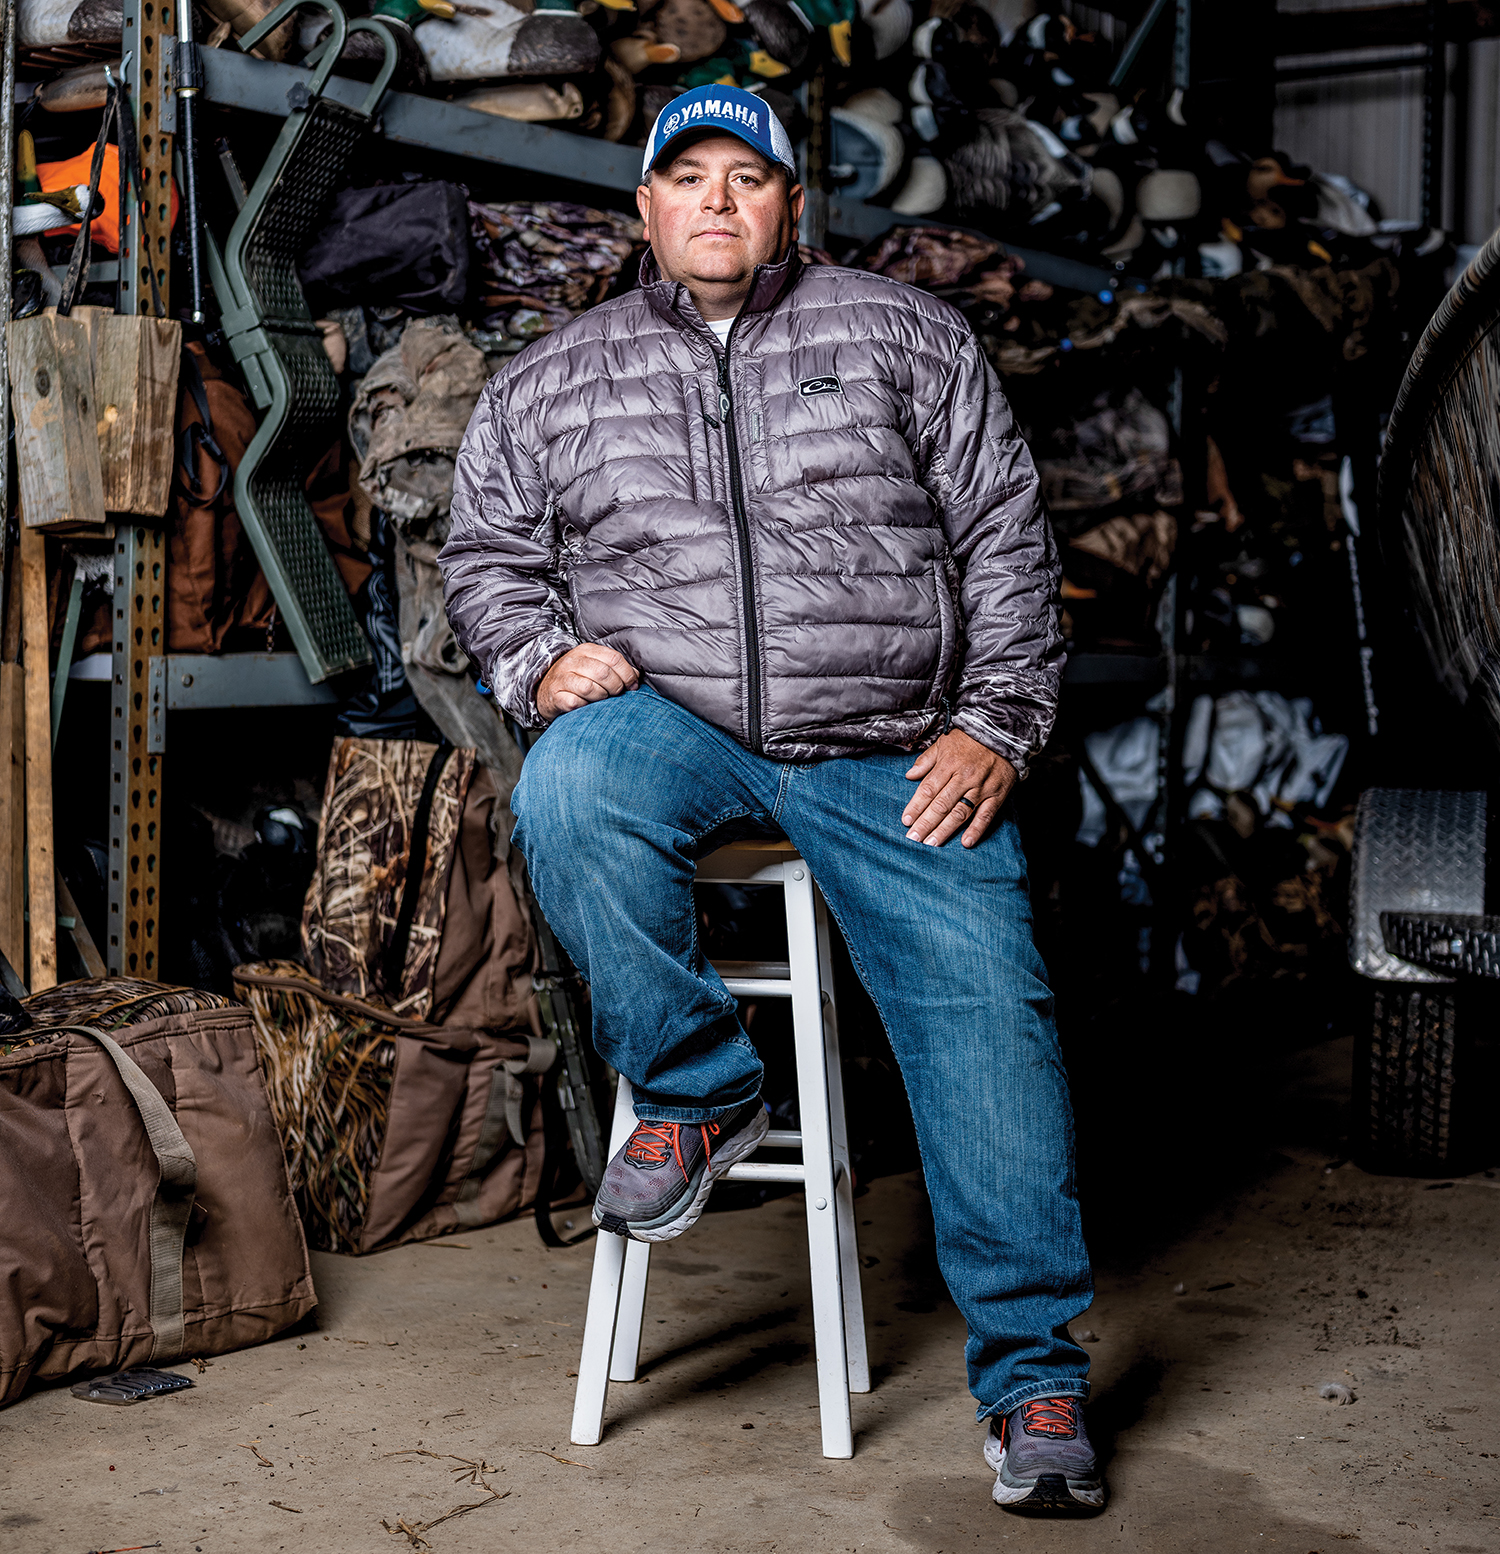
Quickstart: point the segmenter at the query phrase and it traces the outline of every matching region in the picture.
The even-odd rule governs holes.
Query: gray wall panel
[[[1275,124],[1276,145],[1319,170],[1346,174],[1377,197],[1385,217],[1415,221],[1419,216],[1423,69],[1418,67],[1372,74],[1278,85]],[[1449,180],[1444,219],[1460,242],[1483,243],[1500,222],[1500,38],[1467,45],[1468,88],[1461,81],[1460,47],[1448,47],[1449,88],[1444,158]],[[1281,12],[1334,11],[1349,8],[1351,0],[1279,0]],[[1280,67],[1358,58],[1352,53],[1315,59],[1282,57]],[[1455,203],[1453,178],[1461,180],[1461,193]]]

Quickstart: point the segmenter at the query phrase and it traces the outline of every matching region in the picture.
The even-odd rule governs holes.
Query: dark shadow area
[[[730,1385],[739,1385],[775,1365],[798,1365],[812,1357],[812,1344],[788,1340],[752,1350],[749,1356],[708,1378],[694,1384],[693,1391],[714,1391]]]
[[[1202,1214],[1234,1196],[1265,1172],[1275,1149],[1290,1143],[1342,1156],[1347,1124],[1347,1097],[1306,1096],[1287,1084],[1283,1066],[1294,1053],[1347,1035],[1351,977],[1339,994],[1285,983],[1209,1003],[1174,993],[1088,1005],[1060,998],[1059,1022],[1075,1105],[1080,1191],[1093,1256],[1121,1267],[1136,1267],[1189,1231]]]
[[[802,1308],[794,1306],[780,1308],[748,1319],[730,1324],[699,1336],[641,1362],[639,1369],[641,1376],[649,1375],[688,1356],[743,1338],[771,1331],[797,1319]],[[716,1377],[699,1385],[699,1390],[722,1385],[722,1379]]]
[[[1117,1439],[1142,1420],[1151,1401],[1161,1391],[1168,1367],[1161,1358],[1153,1354],[1144,1354],[1138,1358],[1109,1386],[1092,1391],[1088,1416],[1089,1436],[1106,1465],[1115,1454]]]

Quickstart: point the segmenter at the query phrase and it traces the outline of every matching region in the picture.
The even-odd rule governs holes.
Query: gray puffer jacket
[[[607,643],[633,662],[655,689],[769,758],[803,761],[925,741],[951,723],[1023,769],[1052,726],[1063,659],[1056,604],[1059,564],[1031,459],[973,333],[951,306],[887,278],[844,268],[801,265],[794,249],[782,264],[761,268],[724,351],[681,285],[663,279],[648,254],[640,288],[603,304],[523,351],[485,388],[458,454],[450,536],[439,557],[449,618],[462,645],[484,669],[503,709],[536,726],[536,688],[549,665],[580,640]]]

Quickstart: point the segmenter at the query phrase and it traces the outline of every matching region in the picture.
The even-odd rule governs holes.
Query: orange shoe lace
[[[1060,1398],[1030,1400],[1023,1404],[1021,1410],[1021,1422],[1024,1429],[1031,1433],[1071,1438],[1077,1435],[1076,1405],[1069,1400]]]
[[[654,1167],[664,1164],[670,1150],[684,1178],[689,1175],[681,1153],[680,1134],[682,1125],[668,1122],[654,1123],[639,1121],[636,1129],[624,1152],[624,1158],[634,1164],[646,1167]],[[711,1163],[710,1135],[717,1136],[720,1130],[716,1122],[699,1125],[703,1140],[706,1165]]]

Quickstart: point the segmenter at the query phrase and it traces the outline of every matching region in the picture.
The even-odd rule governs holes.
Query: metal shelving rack
[[[158,899],[162,874],[160,804],[169,712],[219,707],[311,705],[337,700],[332,688],[312,685],[294,654],[174,655],[165,652],[166,547],[163,530],[136,522],[118,530],[111,733],[110,899],[106,954],[110,972],[155,976]],[[638,150],[536,125],[514,122],[409,93],[391,92],[383,101],[376,133],[389,143],[553,177],[577,185],[628,194],[638,183]],[[168,69],[174,32],[171,0],[124,0],[125,50],[134,54],[127,77],[142,139],[142,161],[152,185],[167,192],[177,110]],[[1080,654],[1069,662],[1069,684],[1166,687],[1171,735],[1163,740],[1163,792],[1173,782],[1171,748],[1179,746],[1185,686],[1206,670],[1181,652],[1182,599],[1174,581],[1160,655]],[[225,49],[199,48],[205,102],[276,117],[285,115],[289,95],[310,72]],[[122,240],[118,305],[131,312],[144,307],[146,255],[156,266],[161,294],[168,296],[168,212],[165,192],[138,235],[127,225]],[[801,236],[821,246],[830,232],[855,241],[867,240],[912,218],[818,189]],[[1122,57],[1121,71],[1129,71],[1157,25],[1172,17],[1174,85],[1189,84],[1192,0],[1153,0]],[[1063,256],[1005,245],[1006,251],[1024,259],[1028,275],[1080,291],[1100,291],[1131,283],[1115,273]],[[327,94],[352,106],[364,95],[364,84],[334,77]]]
[[[165,650],[166,545],[162,527],[121,523],[115,542],[116,565],[112,664],[109,910],[104,954],[111,975],[158,975],[158,922],[163,863],[160,830],[169,713],[214,708],[329,704],[337,699],[332,687],[311,684],[295,654],[172,655]],[[639,177],[638,149],[503,119],[409,93],[392,92],[384,100],[376,133],[390,143],[517,169],[621,193],[633,192]],[[151,63],[171,61],[174,39],[172,7],[158,0],[125,0],[125,49],[133,56],[126,76],[142,141],[142,163],[148,185],[167,190],[177,112],[170,72]],[[205,102],[280,118],[285,112],[289,94],[311,74],[302,68],[200,45]],[[155,264],[162,298],[170,296],[168,209],[164,198],[154,204],[139,234],[127,218],[122,230],[118,305],[121,311],[143,311],[150,296],[143,261]],[[891,211],[834,196],[810,202],[814,217],[803,237],[821,246],[830,230],[855,241],[873,237],[905,220]],[[1012,248],[1033,276],[1076,289],[1096,290],[1119,285],[1118,275],[1064,257]],[[334,78],[327,94],[354,106],[367,91],[363,83]],[[1093,679],[1112,671],[1102,662],[1072,671]],[[1140,670],[1122,665],[1129,679]]]

